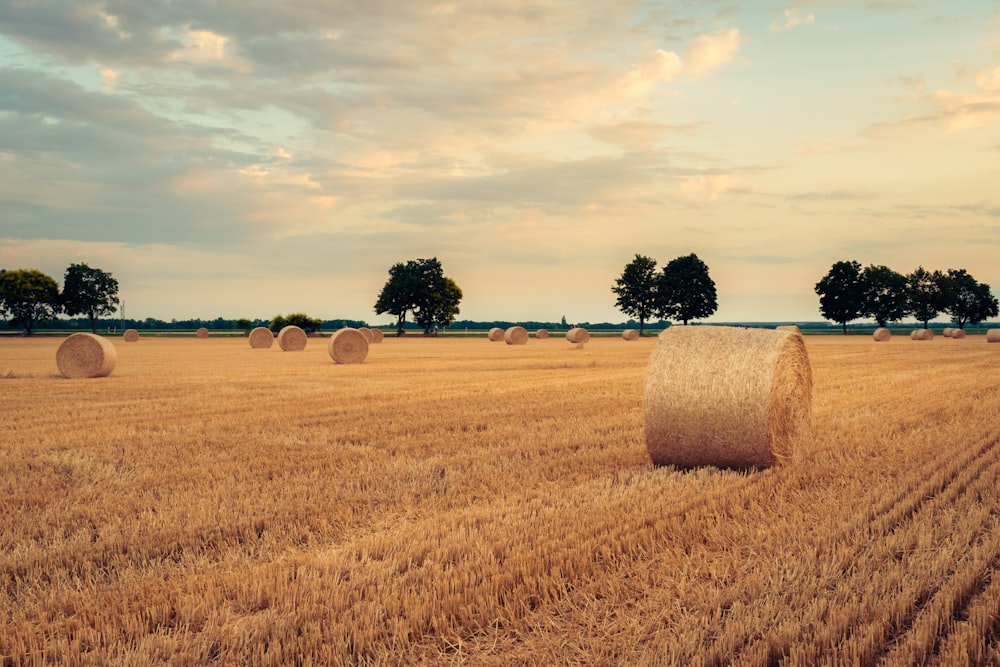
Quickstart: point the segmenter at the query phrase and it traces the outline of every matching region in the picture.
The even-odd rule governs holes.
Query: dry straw
[[[371,329],[364,327],[358,327],[357,330],[363,334],[367,340],[369,344],[373,343],[374,339]]]
[[[372,339],[370,342],[376,344],[382,343],[384,338],[384,332],[379,329],[371,329]]]
[[[799,442],[811,436],[811,406],[812,374],[803,336],[785,331],[715,326],[672,326],[661,333],[649,362],[645,390],[645,435],[648,452],[654,464],[684,467],[706,465],[740,469],[769,466],[790,461]]]
[[[944,337],[952,337],[953,333],[956,329],[949,327],[947,327],[943,329],[942,334]]]
[[[139,339],[139,335],[136,329],[131,328],[125,330],[123,334],[123,340],[126,342],[137,342]]]
[[[209,334],[207,328],[203,327],[199,327],[196,332],[196,337],[202,339],[208,338]]]
[[[538,329],[535,334],[536,339],[547,339],[549,336],[549,331],[546,329]]]
[[[568,329],[566,336],[567,342],[577,344],[583,344],[589,341],[590,336],[588,330],[578,327]]]
[[[504,341],[509,345],[525,345],[528,341],[529,335],[526,329],[521,326],[511,326],[504,333]]]
[[[489,330],[488,335],[488,339],[492,342],[498,342],[504,340],[504,330],[498,327],[494,327]]]
[[[988,330],[987,334],[986,339],[988,343],[1000,343],[1000,329],[995,328]]]
[[[278,332],[277,340],[280,348],[284,351],[301,351],[306,347],[307,341],[307,337],[303,329],[295,325],[287,325]]]
[[[369,349],[369,340],[360,330],[352,328],[342,328],[332,335],[328,342],[328,353],[332,360],[339,364],[360,364],[366,359]]]
[[[634,341],[639,339],[639,331],[634,329],[625,329],[622,333],[622,338],[627,341]]]
[[[882,342],[890,340],[891,336],[891,332],[888,328],[880,327],[875,330],[873,334],[873,339],[877,342]]]
[[[957,328],[952,329],[950,337],[954,339],[965,339],[968,333],[963,329]]]
[[[780,325],[776,327],[776,330],[783,331],[789,331],[795,333],[801,333],[800,329],[798,325]]]
[[[917,329],[911,332],[911,340],[923,341],[928,340],[932,340],[934,336],[933,330],[929,329]]]
[[[274,334],[266,327],[256,327],[249,333],[249,343],[251,348],[256,349],[268,349],[273,345],[274,339]]]
[[[66,338],[60,345],[56,354],[56,363],[60,373],[67,378],[92,378],[109,376],[114,369],[117,361],[117,351],[113,344],[104,338],[90,333],[75,333]]]

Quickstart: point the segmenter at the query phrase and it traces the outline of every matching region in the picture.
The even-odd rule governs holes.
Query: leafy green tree
[[[304,313],[296,312],[285,316],[277,315],[270,321],[268,327],[271,331],[276,333],[286,326],[297,326],[308,334],[314,333],[319,330],[322,325],[323,320],[311,318]]]
[[[10,325],[23,327],[26,333],[30,336],[36,323],[51,319],[60,310],[58,285],[53,278],[37,270],[30,269],[8,270],[0,271],[0,313],[10,317],[9,321]]]
[[[394,264],[389,270],[389,278],[379,293],[374,309],[377,315],[387,313],[397,316],[397,334],[402,335],[407,314],[412,312],[415,321],[428,333],[435,324],[450,325],[459,311],[459,304],[463,295],[457,284],[451,279],[444,275],[442,265],[437,258],[411,260]]]
[[[847,334],[846,323],[860,317],[864,309],[864,291],[861,276],[861,265],[856,261],[840,261],[833,264],[830,270],[815,286],[815,291],[820,297],[820,313],[827,319],[842,324],[843,334]]]
[[[717,310],[717,295],[715,283],[710,277],[708,266],[694,253],[671,260],[664,266],[658,280],[657,289],[657,313],[659,317],[677,320],[686,325],[690,320],[708,317]]]
[[[644,332],[644,323],[657,312],[657,286],[659,281],[657,274],[657,262],[651,258],[636,254],[633,260],[626,265],[620,277],[616,279],[611,289],[613,293],[617,295],[616,305],[623,313],[638,319],[640,335]]]
[[[65,271],[63,288],[60,298],[62,309],[67,315],[87,315],[93,333],[97,334],[97,320],[99,316],[112,314],[118,306],[118,281],[109,273],[82,263],[72,264]]]
[[[861,315],[874,318],[880,327],[885,327],[889,321],[898,321],[908,313],[907,280],[905,276],[883,265],[869,265],[862,270],[861,277],[863,296],[863,305]]]
[[[252,320],[245,318],[239,318],[234,323],[236,328],[243,330],[245,335],[249,335],[251,329],[253,325]]]
[[[947,305],[947,297],[943,288],[945,277],[940,270],[931,272],[921,266],[906,276],[907,284],[907,312],[924,324],[924,329],[928,328],[929,321],[937,317],[940,312],[944,311]]]
[[[987,319],[998,315],[998,299],[992,295],[989,284],[977,282],[965,269],[949,269],[944,282],[944,291],[947,304],[944,310],[951,315],[952,321],[958,328],[964,329],[965,324],[977,324]]]

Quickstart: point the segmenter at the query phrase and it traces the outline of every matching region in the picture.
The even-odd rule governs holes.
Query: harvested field
[[[321,345],[295,355],[255,353],[243,339],[144,339],[141,346],[113,340],[119,358],[113,375],[82,382],[60,378],[54,360],[60,338],[0,338],[0,415],[0,517],[0,664],[638,664],[657,665],[984,664],[1000,660],[1000,357],[976,334],[957,346],[946,340],[876,342],[867,336],[805,337],[813,375],[813,440],[799,448],[791,464],[753,473],[651,466],[643,438],[643,388],[653,336],[624,346],[618,338],[592,338],[583,351],[533,344],[516,350],[472,339],[389,338],[360,365],[334,365]]]

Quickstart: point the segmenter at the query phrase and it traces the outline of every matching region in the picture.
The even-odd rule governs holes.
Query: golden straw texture
[[[960,328],[953,328],[950,333],[950,337],[954,339],[966,339],[967,333],[964,329]]]
[[[625,329],[622,333],[622,338],[627,341],[634,341],[639,339],[639,331],[635,329]]]
[[[274,339],[274,334],[266,327],[256,327],[249,333],[249,344],[252,349],[268,349],[273,345]]]
[[[60,345],[56,354],[56,363],[60,373],[67,378],[87,378],[104,377],[110,375],[115,367],[117,360],[117,351],[113,344],[104,338],[90,333],[75,333],[66,338]]]
[[[303,329],[294,325],[287,325],[278,332],[277,340],[280,348],[284,351],[301,351],[306,347],[307,341],[307,337]]]
[[[332,335],[328,342],[328,353],[332,360],[339,364],[360,364],[366,359],[369,349],[369,340],[360,330],[352,328],[342,328]]]
[[[952,337],[952,335],[955,330],[956,329],[949,327],[947,327],[943,329],[942,334],[944,337]]]
[[[988,330],[986,339],[988,343],[1000,343],[1000,329],[995,328]]]
[[[546,329],[538,329],[535,334],[536,339],[547,339],[549,336],[549,331]]]
[[[374,338],[371,329],[364,327],[358,327],[357,330],[363,334],[367,340],[369,344],[373,343]]]
[[[877,342],[882,342],[890,340],[891,336],[891,332],[888,328],[880,327],[875,330],[873,334],[873,339]]]
[[[582,344],[588,342],[590,337],[589,332],[584,328],[576,327],[569,330],[566,335],[567,342],[578,344]]]
[[[911,332],[911,339],[921,341],[928,340],[932,340],[934,336],[933,330],[929,329],[917,329]]]
[[[521,326],[511,326],[504,333],[504,341],[509,345],[525,345],[528,341],[529,335],[526,329]]]
[[[123,334],[123,340],[126,342],[137,342],[139,338],[138,330],[131,328],[125,330]]]
[[[798,325],[780,325],[776,327],[776,330],[783,331],[789,331],[795,333],[801,333]]]
[[[370,342],[376,344],[382,343],[384,338],[384,332],[379,329],[371,329],[372,339]]]
[[[196,337],[202,339],[208,338],[209,334],[207,328],[201,326],[196,332]]]
[[[707,465],[729,468],[765,467],[788,462],[801,441],[811,436],[811,410],[812,372],[802,336],[791,332],[716,326],[672,326],[661,333],[648,365],[645,390],[645,433],[647,449],[654,464],[684,467]]]
[[[492,342],[498,342],[504,340],[504,330],[498,327],[494,327],[489,330],[488,335],[488,339]]]

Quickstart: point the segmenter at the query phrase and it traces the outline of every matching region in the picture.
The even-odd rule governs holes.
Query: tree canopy
[[[60,298],[62,310],[69,315],[84,315],[88,317],[93,334],[97,332],[97,320],[99,316],[113,313],[118,305],[118,282],[111,274],[100,269],[90,267],[83,263],[69,265],[65,272],[63,289]]]
[[[296,326],[300,328],[307,334],[314,333],[320,329],[323,323],[321,319],[312,318],[305,313],[295,312],[284,316],[280,315],[276,315],[270,322],[268,327],[271,331],[276,333],[286,326]]]
[[[944,310],[951,315],[952,321],[958,328],[964,328],[965,324],[977,324],[987,319],[998,315],[998,299],[992,295],[989,284],[977,282],[965,269],[949,269],[945,278],[943,290],[947,304]]]
[[[690,320],[699,319],[711,316],[718,308],[715,282],[710,278],[708,266],[694,253],[671,260],[664,268],[660,275],[656,291],[659,316],[680,321],[686,325]]]
[[[397,316],[397,332],[402,335],[407,314],[412,313],[415,320],[428,334],[435,325],[449,326],[459,312],[459,304],[462,298],[461,290],[454,280],[444,275],[442,265],[436,257],[426,259],[417,259],[394,264],[389,270],[389,278],[379,293],[374,309],[377,315],[387,313]]]
[[[928,323],[947,307],[947,296],[943,289],[945,276],[939,271],[930,272],[920,266],[915,270],[906,276],[907,312],[914,316],[916,320],[924,324],[924,328],[928,328]]]
[[[37,322],[51,319],[60,310],[58,285],[52,277],[35,269],[0,270],[0,313],[10,316],[10,325],[22,327],[29,336]]]
[[[636,253],[633,260],[626,265],[620,277],[616,279],[611,289],[616,296],[616,306],[625,314],[638,319],[640,335],[642,336],[645,322],[651,317],[655,315],[658,309],[657,294],[658,277],[656,260]]]
[[[842,325],[844,334],[847,333],[847,323],[861,316],[864,309],[864,290],[861,277],[861,265],[856,261],[839,261],[834,263],[829,271],[815,286],[815,291],[820,297],[820,312],[823,317]]]
[[[862,304],[861,315],[875,319],[879,327],[885,327],[889,322],[901,320],[908,312],[907,280],[905,276],[883,265],[869,265],[863,269],[860,276],[862,285]]]

